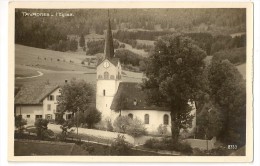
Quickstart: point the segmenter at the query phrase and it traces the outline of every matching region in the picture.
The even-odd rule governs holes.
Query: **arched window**
[[[134,114],[130,113],[128,115],[129,118],[133,119],[133,115]]]
[[[144,122],[145,124],[149,124],[149,116],[150,115],[146,114],[144,116]]]
[[[115,79],[113,74],[112,76],[111,74],[110,79]]]
[[[102,75],[98,75],[98,79],[102,79]]]
[[[166,113],[163,118],[163,124],[165,125],[169,125],[169,117]]]
[[[104,79],[109,79],[109,73],[108,72],[104,72]]]

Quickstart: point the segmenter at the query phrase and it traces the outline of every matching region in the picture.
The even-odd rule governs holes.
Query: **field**
[[[148,40],[137,40],[137,43],[140,44],[144,44],[150,46],[154,46],[154,42],[156,41]]]
[[[81,61],[88,56],[84,55],[74,54],[36,48],[19,45],[15,45],[15,77],[28,77],[38,75],[38,71],[44,74],[38,77],[22,79],[15,79],[15,86],[21,86],[25,84],[33,84],[37,82],[48,82],[52,84],[63,84],[65,80],[71,80],[73,77],[79,80],[82,79],[93,84],[96,84],[96,70],[94,64],[90,67],[82,65]],[[123,81],[134,82],[140,82],[142,77],[142,73],[136,73],[132,72],[124,71]],[[71,60],[74,63],[70,63]]]

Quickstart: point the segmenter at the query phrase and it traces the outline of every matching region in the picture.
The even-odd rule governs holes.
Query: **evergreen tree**
[[[80,38],[80,42],[79,40],[80,47],[85,47],[85,38],[83,34],[82,34]]]

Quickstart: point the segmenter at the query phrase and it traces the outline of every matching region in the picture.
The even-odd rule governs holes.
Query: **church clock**
[[[104,68],[108,68],[110,65],[110,63],[106,61],[107,62],[104,62],[103,66]]]

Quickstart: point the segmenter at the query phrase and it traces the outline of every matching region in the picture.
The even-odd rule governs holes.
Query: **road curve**
[[[34,78],[38,77],[43,76],[43,73],[39,71],[37,71],[38,73],[38,75],[26,77],[16,77],[16,79],[25,79]]]

